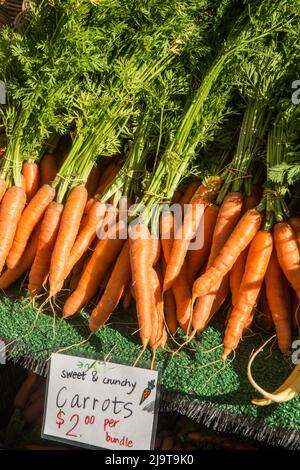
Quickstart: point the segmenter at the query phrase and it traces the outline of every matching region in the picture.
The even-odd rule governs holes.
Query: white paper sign
[[[138,368],[112,363],[97,361],[80,357],[60,354],[53,354],[51,359],[42,436],[52,439],[61,440],[69,440],[78,444],[117,450],[145,450],[151,448],[156,407],[158,375],[157,371]]]

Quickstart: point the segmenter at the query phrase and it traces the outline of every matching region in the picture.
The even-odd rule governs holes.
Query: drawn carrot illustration
[[[155,387],[155,380],[152,380],[148,382],[148,385],[144,390],[142,394],[141,399],[139,404],[141,405],[150,395],[152,391]]]

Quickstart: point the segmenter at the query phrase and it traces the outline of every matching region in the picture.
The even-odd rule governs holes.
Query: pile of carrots
[[[280,350],[285,353],[290,349],[292,340],[292,311],[297,322],[300,266],[299,249],[299,218],[295,217],[283,222],[274,224],[273,233],[263,227],[264,214],[258,210],[258,189],[253,187],[253,195],[244,197],[239,192],[229,192],[219,207],[213,204],[206,206],[203,218],[207,221],[203,247],[195,252],[191,251],[185,256],[186,249],[181,240],[174,242],[164,280],[164,286],[174,285],[170,279],[178,277],[184,263],[191,267],[194,258],[197,260],[195,270],[198,275],[192,280],[190,302],[193,306],[190,322],[192,329],[191,336],[201,333],[225,299],[231,293],[231,306],[228,313],[225,330],[223,360],[236,348],[243,334],[251,325],[256,313],[259,309],[266,316],[265,323],[269,328],[274,324]],[[211,212],[214,212],[215,220],[211,222]],[[205,206],[208,202],[207,198],[201,201]]]
[[[61,317],[67,321],[84,308],[91,312],[89,322],[90,336],[107,323],[119,303],[126,309],[135,307],[142,354],[150,346],[153,368],[158,348],[166,350],[169,339],[181,348],[201,334],[219,311],[225,313],[222,360],[234,353],[247,330],[257,324],[269,333],[274,327],[280,352],[287,353],[299,329],[300,269],[300,213],[298,208],[300,171],[298,126],[300,109],[290,98],[290,85],[299,72],[299,59],[295,44],[300,32],[300,14],[296,3],[283,0],[254,0],[241,6],[230,0],[199,2],[195,0],[117,0],[113,2],[79,2],[74,9],[74,0],[30,0],[20,33],[8,27],[0,30],[0,79],[5,80],[6,101],[0,105],[0,234],[0,288],[4,291],[17,281],[28,286],[33,306],[41,312],[61,309]],[[128,207],[121,205],[124,196]]]
[[[274,224],[271,231],[262,226],[266,215],[260,208],[262,200],[269,194],[253,184],[251,195],[245,196],[239,191],[229,191],[221,204],[215,204],[223,181],[217,176],[211,176],[202,182],[192,181],[183,192],[177,191],[172,202],[185,207],[184,216],[174,234],[174,218],[171,210],[164,210],[161,215],[159,236],[153,235],[146,224],[138,220],[127,228],[116,209],[113,218],[109,206],[101,201],[103,191],[121,168],[115,163],[95,167],[85,185],[80,185],[71,190],[64,205],[55,202],[55,190],[51,184],[57,173],[59,159],[47,152],[39,163],[23,163],[22,186],[6,188],[2,180],[2,199],[0,207],[0,266],[5,268],[0,277],[0,289],[6,289],[28,272],[28,287],[33,300],[44,296],[46,303],[57,296],[64,287],[69,293],[63,307],[63,318],[70,318],[96,297],[97,304],[92,311],[89,323],[91,332],[95,332],[106,323],[122,298],[125,309],[135,300],[139,330],[143,350],[150,344],[154,359],[157,348],[165,348],[169,336],[174,337],[179,326],[190,339],[202,332],[226,300],[231,298],[225,327],[223,360],[236,349],[240,340],[255,318],[264,315],[264,323],[269,328],[275,327],[280,350],[285,353],[291,348],[293,317],[296,313],[300,296],[300,218],[293,217],[286,221]],[[193,250],[188,248],[200,229],[204,240],[199,248]]]

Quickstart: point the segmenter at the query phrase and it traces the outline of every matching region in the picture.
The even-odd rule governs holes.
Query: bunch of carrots
[[[282,352],[288,352],[292,339],[292,312],[298,304],[299,295],[300,257],[299,253],[300,218],[293,217],[268,227],[262,201],[270,197],[270,190],[253,185],[251,194],[247,196],[237,191],[229,191],[220,205],[216,204],[216,199],[222,188],[222,179],[217,176],[208,177],[201,183],[192,180],[183,193],[177,191],[174,200],[181,206],[188,203],[182,223],[174,234],[174,219],[171,211],[162,212],[160,223],[160,236],[153,235],[145,223],[130,224],[129,233],[121,218],[111,213],[111,208],[101,201],[102,192],[121,168],[114,162],[104,167],[96,166],[87,183],[72,190],[64,206],[54,202],[55,192],[51,184],[57,172],[57,159],[51,154],[45,154],[39,164],[23,164],[23,186],[17,189],[23,198],[17,199],[14,186],[4,192],[0,209],[1,265],[6,267],[0,277],[0,289],[6,289],[28,272],[29,289],[32,299],[43,293],[49,283],[48,299],[58,294],[64,284],[71,292],[63,307],[63,318],[73,316],[100,292],[100,299],[91,314],[89,325],[92,333],[106,323],[122,297],[125,308],[135,299],[141,340],[143,349],[150,345],[154,354],[158,347],[164,348],[169,335],[174,336],[179,326],[192,337],[205,329],[214,315],[231,295],[232,306],[229,310],[225,329],[223,358],[236,349],[243,334],[250,327],[258,311],[263,311],[269,326],[275,326],[279,347]],[[198,249],[189,250],[189,246],[198,231],[203,230],[203,242]],[[98,238],[102,224],[107,226],[102,238]]]
[[[298,302],[300,298],[300,217],[295,204],[299,171],[298,110],[287,97],[287,86],[298,71],[298,60],[294,45],[300,26],[299,11],[282,0],[255,0],[250,8],[236,9],[233,2],[200,2],[141,0],[142,8],[134,1],[118,0],[112,5],[87,0],[75,9],[73,0],[40,3],[32,0],[32,10],[25,28],[18,34],[9,29],[0,34],[0,58],[7,85],[8,105],[1,107],[0,143],[4,150],[0,174],[0,288],[4,290],[26,275],[31,298],[35,305],[41,300],[43,307],[63,299],[62,317],[68,319],[93,302],[89,324],[91,335],[106,323],[121,300],[125,310],[135,302],[142,353],[149,345],[153,352],[152,367],[158,347],[164,349],[169,338],[174,338],[179,327],[185,333],[184,344],[201,334],[221,307],[226,312],[223,359],[236,349],[244,333],[258,320],[267,329],[275,328],[279,348],[284,354],[290,349],[294,327],[298,325]],[[123,196],[127,197],[128,207],[122,206]],[[180,210],[176,218],[172,206]]]

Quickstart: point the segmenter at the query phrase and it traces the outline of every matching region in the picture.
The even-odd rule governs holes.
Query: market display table
[[[212,325],[203,334],[202,338],[192,342],[175,354],[170,351],[158,351],[155,367],[160,371],[161,394],[160,411],[176,411],[210,427],[215,430],[246,436],[271,444],[283,446],[290,449],[300,449],[300,396],[289,402],[260,408],[251,404],[250,400],[257,395],[247,379],[246,371],[248,360],[252,350],[258,348],[268,337],[256,327],[253,333],[249,332],[239,346],[234,361],[220,362],[221,344],[225,318],[220,312]],[[88,314],[84,313],[68,321],[55,318],[52,310],[37,314],[37,309],[33,309],[28,299],[27,292],[10,292],[10,297],[3,295],[0,300],[0,336],[7,342],[7,354],[9,358],[43,375],[47,374],[48,360],[51,353],[73,345],[69,352],[131,365],[135,362],[140,352],[135,313],[116,312],[112,317],[108,326],[104,327],[88,341],[89,331],[87,325]],[[275,390],[291,370],[291,361],[280,354],[276,346],[272,349],[269,344],[254,362],[253,374],[257,381],[270,391]],[[146,352],[138,364],[149,369],[151,360],[150,350]],[[175,351],[178,346],[169,342],[168,347]]]

